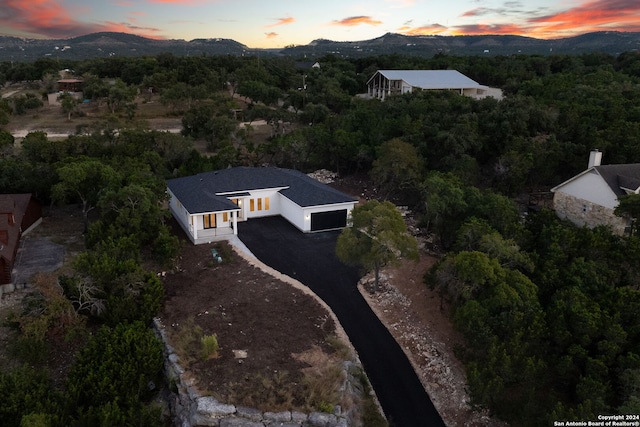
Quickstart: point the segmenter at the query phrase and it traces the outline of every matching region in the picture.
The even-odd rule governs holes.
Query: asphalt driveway
[[[358,353],[387,418],[393,427],[438,427],[444,424],[403,351],[360,294],[356,286],[359,279],[358,270],[342,264],[335,255],[335,244],[339,231],[303,234],[280,216],[250,220],[238,224],[238,234],[242,242],[262,261],[273,268],[298,280],[307,286],[329,305],[338,318]]]

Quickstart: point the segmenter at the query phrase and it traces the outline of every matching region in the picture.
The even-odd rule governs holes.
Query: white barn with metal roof
[[[410,93],[416,90],[453,90],[470,97],[479,98],[490,96],[499,99],[503,98],[501,90],[482,85],[459,72],[455,70],[379,70],[367,81],[368,93],[369,97],[383,100],[388,96]]]
[[[291,169],[264,167],[236,167],[173,179],[167,182],[170,210],[192,242],[196,244],[225,238],[230,235],[237,234],[237,223],[253,218],[278,215],[282,216],[303,232],[314,232],[341,228],[347,225],[348,218],[357,200],[302,173]]]

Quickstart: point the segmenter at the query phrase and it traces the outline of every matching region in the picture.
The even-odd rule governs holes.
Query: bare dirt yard
[[[317,410],[323,406],[339,403],[337,391],[342,381],[340,365],[349,354],[349,347],[340,341],[334,320],[325,307],[313,296],[252,265],[225,242],[194,246],[186,241],[176,268],[164,276],[166,299],[163,312],[159,316],[173,345],[181,356],[181,360],[203,394],[212,395],[222,402],[253,407],[266,411],[298,409],[302,411]],[[205,335],[216,335],[220,349],[213,358],[198,357],[198,351],[183,351],[199,347],[191,344],[195,329]],[[211,248],[216,248],[223,257],[222,264],[213,259]]]

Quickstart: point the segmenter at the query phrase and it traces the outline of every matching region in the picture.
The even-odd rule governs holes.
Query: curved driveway
[[[357,289],[358,271],[340,263],[335,254],[335,244],[339,232],[335,231],[309,234],[302,233],[280,216],[249,220],[238,224],[238,236],[257,258],[273,268],[298,280],[307,286],[329,305],[336,315],[357,351],[386,416],[393,427],[439,427],[445,425],[433,405],[406,356],[395,340],[373,312]]]

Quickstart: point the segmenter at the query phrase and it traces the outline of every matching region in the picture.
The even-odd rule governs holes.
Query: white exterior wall
[[[280,214],[281,209],[280,200],[281,197],[279,193],[280,188],[274,189],[250,191],[250,196],[243,197],[243,208],[247,219],[260,217],[271,216]],[[262,209],[258,210],[257,198],[262,198]],[[269,210],[265,209],[265,198],[269,197]],[[254,210],[251,212],[251,200],[254,200]]]
[[[318,206],[303,208],[292,202],[292,201],[281,195],[280,205],[281,207],[281,215],[301,231],[306,233],[311,232],[311,213],[324,212],[347,209],[347,216],[350,216],[351,212],[354,208],[355,202],[348,202],[344,203]]]
[[[590,202],[613,210],[618,204],[617,196],[611,189],[601,176],[594,170],[592,170],[565,184],[561,188],[556,191],[581,199],[586,200]]]
[[[216,213],[216,228],[204,229],[204,218],[202,213],[191,215],[178,200],[172,192],[168,189],[169,197],[170,195],[169,206],[173,215],[178,221],[180,225],[187,234],[192,242],[199,243],[210,240],[218,236],[223,236],[235,233],[232,227],[233,221],[233,211],[227,212],[227,221],[223,221],[224,214],[221,212]]]
[[[172,190],[167,189],[168,193],[170,197],[169,202],[169,206],[171,211],[173,215],[178,221],[182,228],[192,237],[193,237],[190,227],[190,217],[187,211],[182,205],[171,191]]]
[[[305,221],[305,214],[303,208],[302,208],[281,194],[278,194],[280,209],[280,213],[284,218],[295,226],[295,227],[304,232],[308,232],[310,229],[310,217]]]

